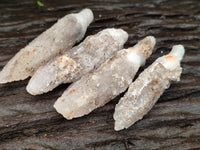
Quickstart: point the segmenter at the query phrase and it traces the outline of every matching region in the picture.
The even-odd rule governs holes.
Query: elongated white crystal
[[[30,94],[35,95],[44,93],[50,91],[62,83],[67,83],[76,81],[78,79],[95,68],[99,67],[99,65],[109,58],[113,56],[118,50],[122,49],[124,44],[128,40],[128,35],[123,29],[119,29],[109,28],[111,29],[106,29],[96,34],[97,35],[88,36],[82,43],[68,51],[63,55],[56,58],[45,65],[40,67],[35,73],[32,77],[27,87],[27,90]]]
[[[26,79],[27,77],[32,76],[35,71],[41,66],[45,64],[51,59],[56,56],[63,53],[64,51],[68,50],[78,41],[82,39],[84,35],[89,24],[92,22],[93,18],[93,14],[91,10],[89,9],[85,9],[80,12],[76,14],[71,14],[67,15],[61,19],[50,28],[44,32],[31,42],[24,48],[19,51],[7,64],[0,73],[0,83],[5,83],[20,80]]]
[[[182,70],[180,66],[180,61],[181,61],[185,51],[183,46],[181,45],[177,45],[172,48],[172,50],[169,54],[159,58],[150,66],[142,72],[136,80],[130,85],[128,90],[124,96],[120,100],[118,104],[116,105],[114,115],[115,125],[115,129],[116,131],[124,129],[129,127],[144,116],[154,105],[158,99],[164,91],[166,89],[169,87],[171,81],[178,81],[180,77]]]
[[[145,59],[149,57],[151,54],[155,44],[155,38],[150,36],[142,40],[135,46],[128,49],[124,49],[120,51],[118,51],[116,55],[110,59],[109,59],[104,63],[96,70],[84,76],[79,80],[71,85],[55,103],[54,106],[58,113],[62,114],[65,118],[70,119],[82,116],[89,113],[93,110],[97,108],[102,106],[121,93],[126,90],[126,89],[131,82],[139,68],[144,63]]]

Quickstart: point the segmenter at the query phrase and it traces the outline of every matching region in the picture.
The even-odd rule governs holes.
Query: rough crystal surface
[[[182,55],[180,60],[175,51],[175,53],[171,53],[168,55],[158,58],[153,64],[143,71],[135,81],[130,85],[128,90],[124,97],[120,99],[119,103],[116,105],[114,114],[115,124],[115,130],[118,130],[117,131],[122,129],[127,128],[143,117],[154,105],[160,96],[164,91],[165,89],[169,88],[171,80],[172,81],[178,81],[180,77],[182,70],[180,66],[180,61],[182,59]],[[179,46],[174,48],[180,53],[184,54],[184,48]]]
[[[89,113],[96,108],[101,107],[119,94],[126,90],[126,89],[131,82],[139,68],[143,62],[145,57],[140,53],[136,53],[139,51],[138,47],[142,48],[144,43],[148,41],[151,46],[151,48],[148,47],[146,50],[153,52],[152,51],[155,44],[155,39],[147,37],[140,42],[135,46],[138,48],[131,48],[122,50],[118,52],[115,56],[108,60],[104,63],[96,70],[84,76],[79,80],[71,85],[56,102],[54,106],[58,112],[62,114],[65,118],[70,119],[82,116]],[[133,53],[138,56],[132,58],[137,58],[136,61],[130,60],[129,56]]]
[[[35,73],[31,79],[27,87],[27,91],[33,95],[40,94],[47,92],[53,89],[57,86],[62,83],[66,83],[73,82],[80,78],[82,76],[94,69],[99,67],[103,62],[114,55],[118,50],[122,49],[124,44],[128,38],[128,34],[121,29],[117,29],[111,28],[110,29],[106,29],[100,32],[95,35],[89,36],[79,45],[66,52],[65,54],[56,58],[48,63],[44,66],[40,67]]]
[[[51,59],[56,56],[63,53],[64,51],[68,50],[78,41],[84,36],[87,27],[91,22],[93,19],[93,15],[90,9],[85,9],[80,12],[81,13],[73,14],[69,14],[62,18],[50,28],[44,32],[27,45],[27,46],[19,51],[7,64],[0,73],[0,83],[4,83],[14,81],[26,79],[27,77],[32,76],[35,71],[41,66],[45,64]],[[81,21],[84,19],[85,17],[85,21]]]

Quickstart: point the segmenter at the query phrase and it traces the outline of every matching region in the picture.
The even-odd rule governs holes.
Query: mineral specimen
[[[44,32],[31,42],[24,48],[19,51],[7,64],[0,73],[0,83],[5,83],[20,80],[26,79],[27,77],[32,76],[35,71],[41,66],[45,64],[51,59],[56,56],[63,53],[65,51],[71,49],[72,46],[78,41],[82,39],[84,35],[89,24],[92,22],[93,18],[93,14],[91,10],[89,9],[85,9],[80,12],[76,14],[71,14],[67,15],[61,19],[55,24],[50,28]]]
[[[89,36],[79,45],[64,53],[65,54],[56,58],[45,65],[40,67],[35,73],[32,77],[27,87],[27,90],[30,94],[35,95],[44,93],[50,91],[60,84],[65,83],[74,82],[82,76],[94,69],[99,67],[99,65],[109,58],[113,56],[117,51],[122,49],[124,44],[128,40],[128,35],[123,29],[119,29],[109,28],[111,29],[106,29],[100,32],[95,35]]]
[[[63,94],[55,103],[54,106],[58,113],[62,114],[66,119],[70,119],[82,116],[89,113],[94,109],[102,106],[121,93],[126,90],[126,89],[131,82],[135,75],[141,65],[145,63],[145,59],[148,58],[151,54],[155,44],[155,38],[150,36],[142,40],[137,44],[133,47],[119,51],[118,51],[116,55],[109,59],[105,62],[96,70],[84,76],[79,80],[73,83]]]
[[[149,110],[151,110],[154,105],[165,89],[169,88],[171,80],[172,81],[179,81],[182,70],[180,66],[180,61],[181,61],[185,51],[183,46],[181,45],[177,45],[175,46],[174,46],[169,54],[159,58],[150,66],[142,72],[136,80],[130,85],[128,90],[126,94],[121,98],[119,102],[116,106],[114,114],[115,125],[115,129],[116,131],[124,129],[129,127],[144,116]]]

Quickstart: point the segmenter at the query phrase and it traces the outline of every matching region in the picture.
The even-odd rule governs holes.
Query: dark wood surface
[[[152,110],[142,119],[128,129],[117,132],[113,129],[114,125],[113,114],[115,105],[123,94],[119,96],[103,107],[96,110],[86,116],[68,121],[66,120],[54,110],[53,105],[55,101],[62,93],[66,89],[68,85],[62,85],[47,94],[39,96],[31,96],[25,90],[28,80],[16,82],[0,85],[0,149],[32,150],[39,149],[59,150],[84,149],[122,150],[135,149],[165,149],[175,150],[190,149],[200,149],[200,44],[200,4],[199,0],[175,0],[171,1],[163,0],[157,0],[153,1],[147,0],[88,0],[42,0],[44,7],[40,7],[36,4],[36,0],[0,0],[0,71],[8,61],[12,57],[23,47],[42,32],[51,26],[59,18],[69,13],[78,11],[85,7],[89,7],[94,11],[95,19],[88,29],[86,35],[94,34],[103,29],[109,27],[113,27],[122,28],[129,33],[129,39],[125,47],[132,46],[140,39],[148,35],[152,35],[156,37],[157,43],[155,51],[144,67],[138,72],[140,72],[150,64],[158,57],[169,52],[169,51],[174,44],[183,44],[186,49],[186,54],[182,63],[183,71],[180,82],[173,83],[169,89],[165,91]]]

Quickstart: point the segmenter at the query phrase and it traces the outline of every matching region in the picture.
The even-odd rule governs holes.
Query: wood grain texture
[[[133,46],[140,39],[148,35],[152,35],[156,37],[157,43],[155,51],[144,67],[140,70],[138,74],[158,57],[167,53],[174,44],[183,44],[186,49],[186,54],[182,62],[183,72],[180,82],[173,83],[169,89],[162,95],[158,102],[150,112],[142,119],[128,129],[118,132],[114,131],[114,125],[113,114],[115,105],[123,94],[119,96],[105,106],[94,111],[90,114],[86,116],[68,121],[54,111],[53,104],[55,101],[69,85],[62,85],[51,92],[40,96],[31,96],[25,90],[28,80],[10,83],[4,85],[0,85],[0,149],[32,150],[39,149],[59,150],[72,149],[113,149],[117,150],[130,149],[176,149],[200,149],[200,47],[200,4],[198,0],[169,1],[165,0],[157,0],[153,1],[147,0],[91,0],[87,1],[76,0],[72,1],[66,0],[43,0],[44,7],[38,7],[35,0],[1,0],[0,7],[0,71],[8,61],[12,57],[23,47],[42,32],[51,26],[59,18],[69,13],[78,11],[86,7],[91,8],[94,12],[95,20],[90,26],[86,35],[94,34],[103,29],[109,27],[113,27],[122,28],[129,33],[129,39],[125,47]]]

